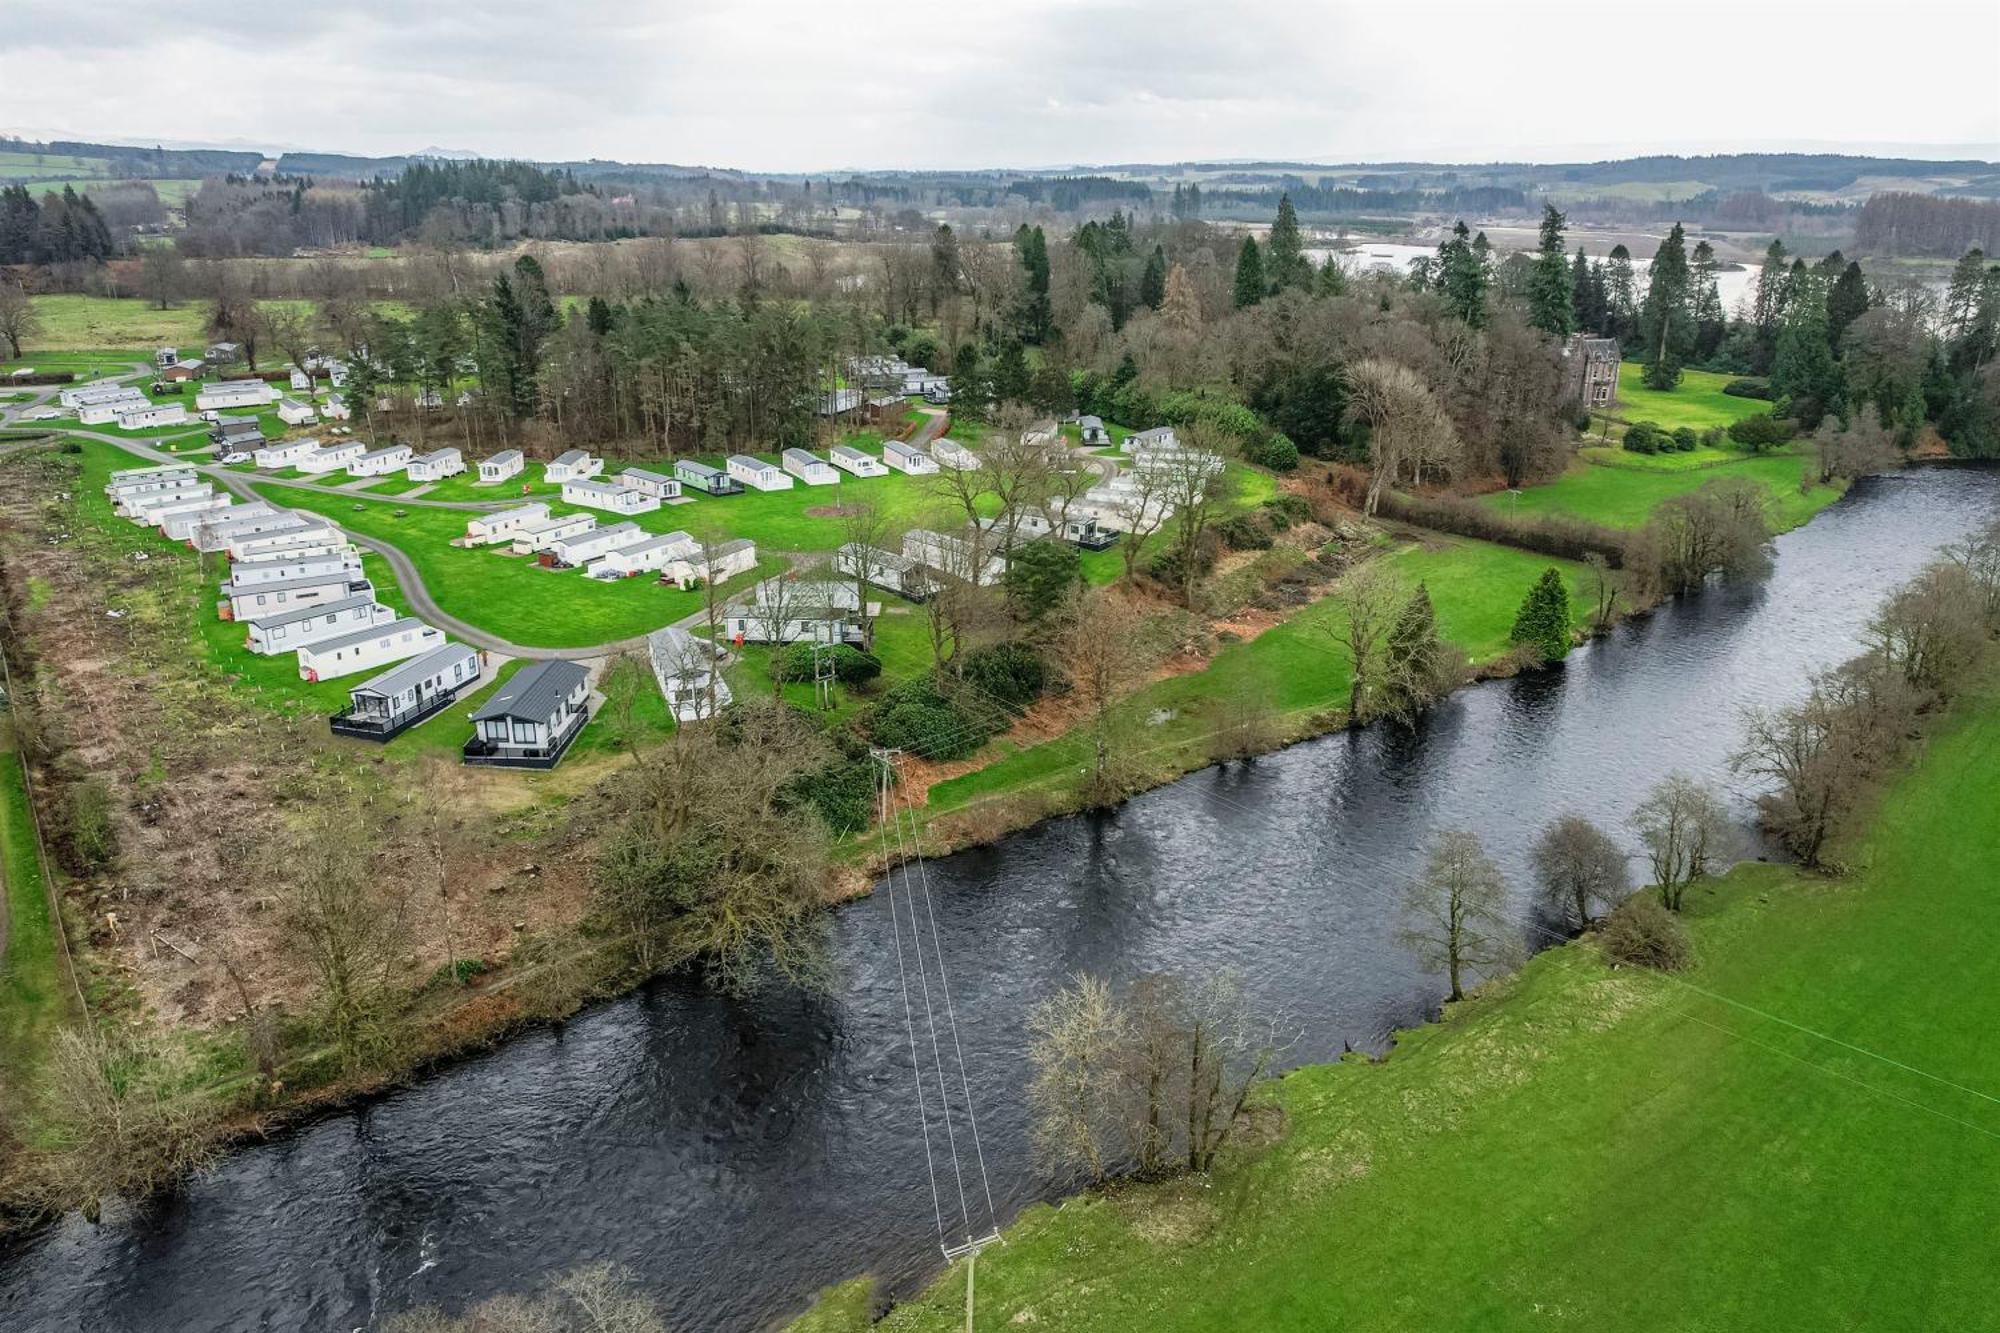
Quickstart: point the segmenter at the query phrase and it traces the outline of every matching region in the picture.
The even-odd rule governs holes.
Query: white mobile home
[[[236,569],[333,557],[359,559],[354,545],[332,527],[306,529],[282,535],[263,547],[232,558],[231,569]]]
[[[398,444],[367,450],[348,464],[347,475],[355,477],[385,476],[404,470],[409,464],[413,456],[413,451],[409,446]]]
[[[730,606],[726,611],[725,633],[734,642],[787,643],[807,641],[826,643],[857,642],[864,638],[858,616],[860,604],[856,585],[846,582],[796,580],[783,576],[759,582],[749,603]],[[869,603],[868,615],[880,615],[880,603]]]
[[[107,485],[105,494],[116,512],[130,516],[147,497],[209,486],[191,469],[182,474],[152,478],[143,478]]]
[[[301,368],[295,365],[290,371],[288,378],[289,387],[294,390],[310,392],[313,386],[313,377]]]
[[[564,503],[620,514],[636,514],[654,511],[661,507],[661,500],[651,495],[608,482],[586,479],[573,479],[562,483],[561,497]]]
[[[211,484],[205,482],[169,491],[158,491],[134,498],[129,507],[129,516],[142,526],[158,526],[163,514],[191,504],[212,500],[216,492]]]
[[[79,385],[73,385],[59,389],[58,400],[61,406],[74,409],[95,403],[134,397],[144,398],[137,388],[127,384],[116,384],[100,381]]]
[[[675,531],[665,534],[655,535],[608,551],[589,562],[585,571],[591,578],[612,579],[633,576],[643,572],[663,569],[672,562],[691,558],[698,553],[698,545],[687,532]]]
[[[524,456],[519,449],[508,449],[497,453],[479,462],[477,470],[480,481],[486,483],[497,483],[521,474],[525,468]]]
[[[962,471],[977,470],[982,467],[981,460],[972,450],[947,437],[940,437],[931,444],[930,454],[933,460],[940,466]]]
[[[228,535],[225,547],[232,561],[273,552],[296,550],[301,544],[339,540],[339,535],[324,518],[282,510],[277,517],[280,521],[267,525],[261,521],[251,526],[251,530],[234,532]]]
[[[832,563],[835,571],[859,580],[864,576],[872,586],[891,590],[911,600],[922,601],[938,592],[938,585],[919,562],[899,553],[849,542],[838,549]]]
[[[312,682],[336,678],[385,665],[443,645],[444,633],[415,618],[387,619],[332,637],[320,639],[297,650],[300,679]]]
[[[599,527],[570,537],[560,538],[550,544],[549,549],[560,563],[571,566],[582,566],[594,558],[619,547],[643,540],[647,534],[635,523],[627,521]]]
[[[136,468],[115,470],[109,474],[105,487],[107,495],[114,490],[146,482],[158,482],[169,481],[177,477],[194,475],[195,469],[192,465],[178,464],[170,464]]]
[[[733,539],[705,549],[699,548],[685,558],[671,559],[661,568],[662,580],[676,585],[685,591],[698,582],[716,584],[754,569],[758,563],[755,543],[748,539]]]
[[[307,555],[281,553],[281,558],[261,558],[232,562],[229,577],[222,585],[223,594],[227,596],[246,589],[332,575],[359,577],[361,562],[359,554],[350,547],[343,550],[317,552]]]
[[[142,404],[136,404],[117,415],[116,421],[120,429],[129,430],[143,429],[165,425],[185,424],[190,420],[185,406],[179,403],[154,404],[142,400]]]
[[[829,459],[832,466],[837,467],[857,477],[868,478],[887,475],[888,469],[881,460],[859,449],[847,445],[837,444],[829,449]]]
[[[884,443],[882,460],[888,468],[910,475],[924,475],[935,474],[938,470],[938,463],[920,449],[901,441],[891,440]]]
[[[284,612],[325,607],[356,597],[373,602],[375,590],[372,583],[356,574],[337,573],[238,587],[233,580],[222,585],[222,595],[227,604],[227,620],[250,621],[274,616]]]
[[[788,448],[780,456],[785,471],[810,486],[835,485],[839,480],[831,464],[804,449]]]
[[[550,484],[558,484],[572,480],[592,477],[602,470],[603,460],[594,457],[585,450],[578,449],[566,451],[544,465],[543,482]]]
[[[552,769],[588,720],[588,671],[574,662],[553,659],[528,665],[499,687],[486,704],[472,714],[476,735],[463,747],[463,762],[470,764]]]
[[[325,640],[347,635],[393,619],[395,613],[369,596],[349,596],[315,606],[282,611],[249,620],[246,644],[250,651],[262,655],[273,655]]]
[[[1109,444],[1110,436],[1107,427],[1100,417],[1093,415],[1085,415],[1078,418],[1078,425],[1082,444],[1091,447],[1097,447]]]
[[[961,537],[925,529],[911,529],[904,536],[903,553],[906,557],[950,577],[982,586],[996,584],[1005,572],[1005,560],[1000,556],[982,552],[976,555],[972,543]]]
[[[437,481],[466,471],[461,451],[454,447],[446,447],[412,458],[407,465],[407,474],[411,480],[429,482]]]
[[[304,438],[298,440],[272,443],[253,451],[252,460],[258,468],[276,468],[291,467],[320,449],[320,441],[314,438]]]
[[[267,405],[279,399],[279,391],[270,383],[257,379],[243,379],[228,381],[217,381],[203,385],[196,394],[196,408],[203,411]]]
[[[233,507],[215,520],[198,525],[191,536],[196,548],[203,551],[232,550],[236,543],[270,531],[288,531],[305,526],[290,510],[278,510],[264,502],[252,502]]]
[[[129,390],[125,396],[99,399],[83,404],[77,410],[79,424],[97,425],[114,423],[123,415],[140,411],[152,405],[148,399],[136,390]]]
[[[527,524],[548,518],[549,508],[546,503],[532,502],[494,513],[481,514],[467,520],[466,539],[469,543],[494,544],[508,540]]]
[[[312,405],[287,398],[281,400],[277,409],[277,416],[288,425],[302,425],[312,423],[318,419],[318,413]]]
[[[1161,426],[1129,434],[1118,446],[1121,452],[1127,453],[1160,448],[1172,449],[1179,445],[1173,427]]]
[[[681,496],[681,483],[675,477],[636,467],[623,469],[615,479],[620,485],[664,501],[676,499]]]
[[[732,696],[717,667],[722,648],[671,625],[648,636],[648,653],[657,683],[675,719],[680,722],[703,720],[731,702]]]
[[[549,550],[555,542],[577,536],[596,528],[597,520],[593,514],[574,514],[528,521],[514,530],[511,550],[518,555],[533,554]]]
[[[459,695],[477,686],[482,674],[479,654],[468,645],[445,643],[369,679],[350,690],[350,707],[329,719],[334,734],[386,742],[410,726],[444,709]]]
[[[326,419],[332,421],[345,421],[351,419],[352,411],[342,396],[335,394],[327,397],[320,408],[321,415]]]
[[[320,447],[301,457],[293,466],[301,473],[317,475],[344,471],[366,451],[366,446],[358,440],[348,440]]]
[[[189,541],[197,528],[219,512],[231,509],[235,498],[227,493],[219,493],[198,504],[180,507],[158,514],[156,525],[165,537],[175,541]]]
[[[763,461],[748,455],[732,454],[726,460],[726,472],[733,479],[761,491],[791,490],[796,482],[778,464]]]

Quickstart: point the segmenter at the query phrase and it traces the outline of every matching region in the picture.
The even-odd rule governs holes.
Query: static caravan
[[[89,425],[113,424],[124,414],[137,412],[151,406],[149,400],[136,390],[128,390],[125,396],[100,399],[85,403],[77,409],[79,423]]]
[[[119,429],[134,430],[167,425],[186,424],[190,419],[185,406],[179,403],[154,404],[145,402],[117,415]]]
[[[292,562],[334,556],[359,558],[354,547],[337,529],[321,526],[284,534],[259,548],[232,559],[232,568],[266,564]]]
[[[910,529],[904,536],[903,554],[910,559],[951,577],[983,586],[997,583],[1005,572],[1005,560],[998,555],[983,553],[975,556],[973,544],[961,537],[924,529]]]
[[[179,359],[178,347],[173,346],[160,346],[155,349],[154,360],[156,367],[164,368],[175,364]]]
[[[383,666],[441,646],[445,640],[444,633],[415,618],[388,619],[329,638],[323,638],[298,649],[297,657],[300,679],[310,682],[332,679]]]
[[[720,647],[679,628],[668,626],[648,636],[648,654],[657,683],[675,719],[680,722],[702,720],[731,702],[732,694],[717,668]]]
[[[606,553],[620,546],[642,540],[647,534],[635,523],[627,521],[608,525],[552,541],[548,548],[562,565],[581,566],[593,558]]]
[[[395,614],[390,608],[374,601],[372,596],[349,596],[315,606],[283,611],[249,620],[246,647],[260,655],[273,655],[325,640],[344,636],[393,619]]]
[[[259,534],[275,530],[289,530],[304,526],[300,519],[289,510],[280,510],[261,501],[232,506],[225,516],[197,526],[192,535],[193,544],[201,551],[231,550],[235,543]]]
[[[838,478],[831,464],[804,449],[788,448],[780,455],[784,470],[792,476],[810,486],[832,485],[837,483]]]
[[[407,475],[413,481],[434,482],[466,471],[461,451],[454,447],[446,447],[412,458],[407,465]]]
[[[662,582],[671,582],[685,591],[699,582],[716,584],[754,569],[757,563],[757,554],[754,542],[748,539],[734,539],[704,550],[699,548],[686,558],[670,559],[661,569]]]
[[[320,441],[314,438],[304,438],[297,440],[269,444],[254,451],[251,459],[258,468],[278,468],[291,467],[320,449]]]
[[[675,475],[685,487],[714,496],[738,494],[744,490],[742,483],[729,474],[696,461],[683,459],[675,462]]]
[[[972,450],[949,438],[941,437],[932,444],[930,451],[932,459],[940,466],[962,471],[977,470],[982,467],[981,460]]]
[[[523,555],[538,553],[549,549],[555,542],[580,535],[596,528],[597,520],[593,514],[575,514],[530,521],[515,529],[511,548],[514,554]]]
[[[345,421],[351,419],[352,414],[351,410],[342,396],[336,394],[328,397],[320,407],[321,416],[331,421]]]
[[[279,391],[269,383],[255,378],[207,383],[198,390],[196,404],[198,410],[219,410],[266,405],[278,400]]]
[[[128,384],[116,384],[97,381],[89,383],[64,387],[58,392],[58,400],[61,406],[74,409],[98,402],[109,401],[137,396],[143,398],[137,389]]]
[[[299,472],[314,475],[345,471],[348,466],[363,455],[367,448],[361,441],[348,440],[320,447],[299,459],[294,465]]]
[[[1125,453],[1162,448],[1169,449],[1177,448],[1178,442],[1173,427],[1161,426],[1130,434],[1118,444],[1120,451]]]
[[[896,552],[849,542],[838,549],[832,563],[835,571],[858,580],[864,576],[872,586],[890,590],[912,600],[921,601],[935,594],[939,587],[920,563]]]
[[[662,505],[658,498],[608,482],[586,479],[574,479],[563,483],[561,497],[564,503],[620,514],[636,514],[657,510]]]
[[[938,472],[938,463],[922,450],[901,441],[890,440],[884,443],[882,459],[888,468],[910,475],[929,475]]]
[[[266,438],[257,419],[248,417],[227,417],[218,415],[212,419],[209,433],[211,439],[223,453],[239,451],[253,451],[263,445]]]
[[[589,563],[585,572],[592,578],[611,579],[633,576],[642,572],[662,569],[674,561],[691,558],[698,553],[698,545],[687,532],[677,531],[650,537],[606,552]]]
[[[826,643],[859,642],[864,636],[857,617],[860,604],[856,585],[847,582],[805,581],[782,577],[759,582],[750,603],[728,607],[724,633],[734,642],[787,643],[806,641]],[[869,603],[868,614],[880,615],[880,603]]]
[[[385,742],[409,727],[443,710],[457,697],[481,681],[480,655],[468,645],[445,643],[369,679],[350,690],[350,706],[329,719],[334,734]]]
[[[306,543],[339,540],[339,534],[328,522],[318,516],[286,511],[279,515],[284,521],[268,526],[257,526],[255,530],[238,532],[228,535],[226,548],[232,560],[283,551],[291,551]]]
[[[309,392],[313,389],[313,378],[307,371],[295,365],[290,371],[288,378],[289,387],[294,390]]]
[[[681,493],[681,482],[674,477],[648,470],[637,468],[626,468],[617,475],[617,482],[628,489],[635,490],[663,501],[678,499]]]
[[[222,594],[227,603],[227,620],[252,621],[290,611],[327,607],[352,598],[361,598],[373,602],[375,589],[369,580],[347,573],[340,573],[241,587],[228,582],[223,585]]]
[[[589,677],[585,669],[572,661],[553,660],[534,663],[524,668],[499,687],[486,704],[472,714],[476,735],[466,743],[461,756],[466,764],[552,769],[588,720]]]
[[[482,514],[467,520],[466,539],[470,543],[493,544],[509,540],[520,529],[530,523],[546,519],[550,513],[547,503],[532,502],[495,513]]]
[[[480,461],[477,470],[480,481],[486,483],[497,483],[521,474],[525,468],[524,456],[519,449],[508,449]]]
[[[544,465],[543,482],[550,484],[558,484],[572,480],[593,477],[603,468],[602,460],[594,457],[584,450],[577,449],[566,451]]]
[[[219,511],[229,509],[235,498],[227,493],[219,493],[180,503],[153,511],[152,525],[170,540],[185,541],[195,528]]]
[[[280,401],[277,410],[278,417],[286,424],[296,426],[315,422],[318,418],[318,413],[311,404],[285,398]]]
[[[139,478],[107,485],[104,493],[116,512],[130,516],[140,502],[150,496],[207,485],[191,468],[181,473],[154,478]]]
[[[791,490],[795,484],[794,478],[786,473],[778,464],[766,462],[745,454],[731,454],[726,461],[726,470],[729,476],[746,485],[762,491]]]
[[[829,459],[832,466],[837,467],[857,477],[866,478],[886,476],[889,470],[880,459],[852,446],[836,444],[829,451]]]
[[[178,476],[192,476],[195,471],[194,466],[182,464],[169,464],[116,470],[109,474],[106,484],[107,493],[115,489],[147,481],[166,481]]]
[[[170,491],[154,492],[134,499],[130,506],[130,516],[142,526],[158,526],[163,514],[184,506],[213,499],[216,492],[211,484],[206,482]]]
[[[386,476],[404,470],[409,464],[413,456],[413,451],[409,446],[398,444],[367,450],[348,464],[347,475],[354,477]]]
[[[351,549],[316,553],[309,555],[289,555],[282,558],[231,562],[230,577],[221,585],[225,597],[246,589],[334,575],[358,578],[361,567],[360,555]]]
[[[1081,441],[1085,446],[1096,447],[1108,445],[1110,441],[1110,435],[1102,419],[1094,415],[1083,415],[1078,420]]]

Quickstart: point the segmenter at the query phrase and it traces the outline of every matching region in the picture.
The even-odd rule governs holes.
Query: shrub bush
[[[1269,549],[1273,544],[1272,537],[1266,525],[1253,512],[1231,516],[1216,525],[1215,532],[1225,545],[1234,550],[1243,551]]]
[[[1608,961],[1670,972],[1684,970],[1693,961],[1691,944],[1683,924],[1660,903],[1656,895],[1649,891],[1631,895],[1603,920],[1599,930],[1600,945]]]
[[[1757,451],[1784,443],[1792,438],[1794,431],[1791,422],[1772,413],[1763,413],[1739,419],[1728,427],[1728,434],[1731,439],[1744,446]]]
[[[1758,400],[1769,401],[1774,397],[1768,383],[1749,379],[1734,379],[1724,386],[1722,392],[1727,395]]]
[[[842,684],[857,685],[874,679],[880,675],[882,668],[879,660],[847,644],[836,644],[832,650],[835,676]],[[810,681],[814,678],[813,645],[807,642],[797,642],[786,648],[779,661],[779,670],[784,680],[789,682]]]
[[[1683,426],[1676,429],[1672,435],[1673,444],[1675,449],[1680,452],[1693,452],[1700,442],[1697,433],[1692,427]]]
[[[1300,453],[1295,443],[1281,432],[1271,432],[1267,437],[1245,447],[1245,457],[1248,461],[1275,472],[1289,472],[1295,470],[1299,463]]]
[[[1017,713],[1040,697],[1047,683],[1047,668],[1040,655],[1023,642],[1006,642],[968,652],[961,666],[964,679],[987,699],[995,701]]]
[[[1654,454],[1666,447],[1670,439],[1657,424],[1645,420],[1629,424],[1621,446],[1628,451],[1643,454]]]
[[[801,776],[788,785],[787,795],[790,800],[811,807],[837,837],[866,827],[875,815],[877,770],[873,761],[863,754],[859,757],[848,757]]]

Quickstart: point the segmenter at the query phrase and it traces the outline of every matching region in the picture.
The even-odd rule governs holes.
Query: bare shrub
[[[1599,943],[1607,959],[1613,963],[1640,966],[1666,972],[1678,972],[1690,966],[1693,960],[1691,943],[1682,923],[1652,895],[1642,893],[1633,895],[1611,912],[1601,924],[1598,935]]]

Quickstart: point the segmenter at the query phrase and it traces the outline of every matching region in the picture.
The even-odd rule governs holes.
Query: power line
[[[901,942],[900,923],[896,914],[893,881],[892,876],[884,882],[890,911],[906,1025],[927,1169],[933,1201],[935,1222],[941,1246],[945,1235],[927,1114],[924,1108],[922,1077]],[[881,808],[884,821],[888,820],[890,812],[890,751],[873,751],[883,767],[881,787]],[[900,821],[897,826],[898,844],[901,852]]]

